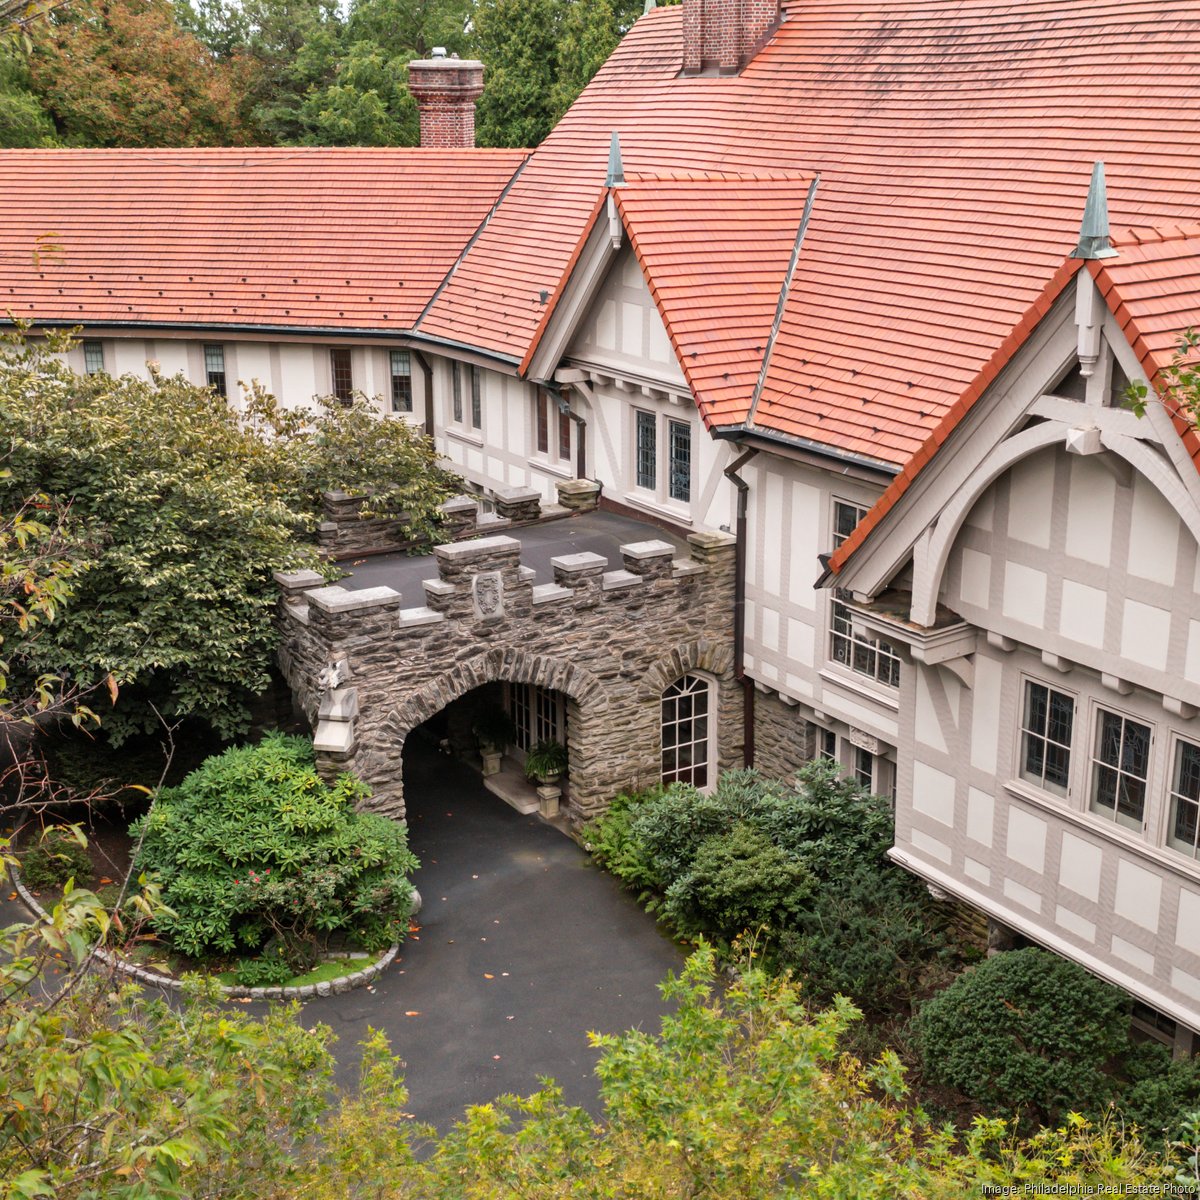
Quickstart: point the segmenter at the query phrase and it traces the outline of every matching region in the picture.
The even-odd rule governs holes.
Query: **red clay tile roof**
[[[1082,266],[1086,266],[1135,353],[1147,378],[1161,391],[1165,382],[1161,374],[1173,361],[1183,330],[1200,327],[1200,224],[1160,229],[1133,229],[1112,240],[1118,257],[1085,262],[1067,258],[1031,307],[864,518],[833,555],[829,565],[836,574],[897,502],[981,395],[1020,348]],[[1189,453],[1200,471],[1200,439],[1187,415],[1168,403],[1168,409]]]
[[[47,322],[180,324],[402,329],[410,327],[522,161],[526,151],[401,149],[253,149],[88,150],[0,151],[0,313]]]
[[[730,405],[737,405],[755,386],[799,226],[809,179],[784,176],[736,177],[682,175],[665,179],[629,179],[628,185],[614,189],[617,206],[693,395],[715,424]]]
[[[1093,161],[1106,161],[1113,227],[1200,219],[1200,0],[805,0],[788,5],[788,18],[764,50],[736,77],[681,77],[681,9],[664,7],[643,17],[524,170],[419,326],[423,331],[522,358],[545,311],[539,293],[555,292],[603,189],[610,135],[619,132],[626,173],[782,170],[823,178],[757,417],[757,426],[899,465],[915,452],[1045,287],[1075,242]],[[749,392],[703,414],[710,425],[737,425],[748,410]]]

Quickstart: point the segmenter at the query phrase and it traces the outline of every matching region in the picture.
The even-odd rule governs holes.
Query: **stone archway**
[[[609,705],[609,693],[600,680],[582,665],[545,654],[539,654],[516,648],[496,648],[480,654],[423,683],[382,720],[383,746],[361,756],[357,769],[379,775],[381,757],[391,763],[394,771],[410,733],[456,700],[489,683],[529,683],[566,696],[571,704],[571,715],[567,725],[573,789],[586,794],[603,787],[607,771],[590,759],[586,727],[604,722]],[[403,780],[398,774],[395,787],[389,789],[386,809],[381,806],[377,809],[397,818],[404,815]]]
[[[370,809],[403,819],[402,750],[411,731],[460,697],[481,686],[501,682],[534,684],[565,695],[574,715],[568,722],[571,788],[568,816],[576,824],[602,811],[620,791],[654,784],[661,774],[660,698],[663,688],[690,669],[705,670],[719,685],[718,763],[725,768],[739,764],[743,737],[741,706],[733,670],[734,539],[724,534],[691,534],[692,558],[680,560],[668,542],[648,541],[621,546],[622,566],[613,569],[596,553],[567,554],[552,560],[555,581],[534,585],[534,571],[520,564],[520,542],[505,535],[435,547],[436,577],[422,581],[426,606],[403,608],[401,595],[390,588],[319,587],[315,572],[276,576],[283,589],[281,667],[314,729],[318,767],[326,775],[350,768],[373,787]]]

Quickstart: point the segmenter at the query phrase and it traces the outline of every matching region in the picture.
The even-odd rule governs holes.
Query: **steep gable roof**
[[[525,157],[524,151],[492,150],[256,148],[252,149],[32,150],[0,152],[0,314],[49,323],[404,329],[410,327]]]
[[[1035,327],[1083,267],[1090,272],[1109,309],[1132,347],[1147,378],[1158,388],[1164,384],[1162,372],[1172,364],[1182,331],[1200,325],[1200,224],[1181,227],[1132,230],[1112,239],[1117,257],[1095,260],[1066,259],[1044,290],[976,377],[830,560],[830,569],[837,574],[901,498],[978,400],[1021,347]],[[1188,415],[1169,407],[1173,422],[1192,460],[1200,471],[1200,440]]]
[[[1200,157],[1188,151],[1200,132],[1200,0],[808,0],[787,4],[787,20],[738,77],[682,77],[680,8],[657,9],[639,20],[597,77],[538,150],[419,325],[423,331],[522,359],[545,312],[540,293],[556,291],[603,191],[611,131],[619,132],[626,173],[786,171],[823,180],[756,417],[756,427],[901,465],[914,453],[1046,286],[1073,242],[1093,160],[1108,161],[1113,226],[1200,218]],[[712,424],[737,426],[749,413],[750,393],[744,389],[704,415]]]

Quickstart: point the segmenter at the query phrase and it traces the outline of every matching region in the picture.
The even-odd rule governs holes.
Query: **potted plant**
[[[503,709],[497,706],[482,710],[473,722],[472,730],[478,741],[483,762],[483,774],[487,776],[495,774],[500,770],[500,761],[506,746],[516,739],[516,728],[509,714]]]
[[[526,758],[525,767],[527,777],[538,781],[544,785],[553,785],[566,770],[568,765],[568,755],[566,747],[555,741],[542,741],[529,751]]]

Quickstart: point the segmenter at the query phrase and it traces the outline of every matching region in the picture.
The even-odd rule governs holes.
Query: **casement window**
[[[668,457],[669,491],[670,498],[685,503],[690,503],[691,489],[692,456],[691,439],[691,424],[670,420],[668,424]]]
[[[353,382],[351,349],[343,347],[330,348],[330,358],[332,393],[337,400],[346,405],[351,404],[353,399]]]
[[[1108,710],[1098,709],[1092,763],[1091,810],[1129,828],[1141,830],[1143,826],[1152,732],[1149,726]]]
[[[391,407],[393,413],[411,413],[413,409],[413,396],[410,352],[402,350],[390,350],[389,357],[391,392]]]
[[[864,789],[869,792],[874,790],[875,784],[875,756],[861,747],[855,746],[854,751],[855,756],[853,772],[856,782]]]
[[[451,365],[451,392],[452,418],[455,423],[462,424],[464,412],[463,406],[462,373],[461,363],[452,360]]]
[[[482,426],[482,373],[479,367],[473,365],[469,367],[471,396],[471,425],[473,429],[479,430]]]
[[[86,374],[91,375],[104,372],[105,368],[104,350],[103,343],[99,341],[84,341],[83,346],[84,358]]]
[[[560,460],[569,462],[571,455],[571,427],[572,423],[569,410],[559,408],[557,422],[557,453]]]
[[[535,427],[536,449],[539,454],[548,455],[549,451],[549,413],[550,397],[544,389],[538,389],[535,396]]]
[[[682,677],[663,691],[661,698],[661,778],[664,783],[682,781],[701,788],[708,787],[710,776],[710,713],[713,708],[710,682],[703,677],[689,674]]]
[[[203,348],[206,384],[211,389],[223,397],[228,397],[228,393],[224,347],[219,344],[205,344]]]
[[[1073,737],[1075,702],[1072,696],[1031,680],[1026,680],[1021,726],[1020,771],[1022,778],[1046,790],[1065,796],[1069,786],[1070,757]]]
[[[1169,820],[1167,836],[1168,847],[1200,860],[1200,746],[1180,739],[1176,743],[1171,779]]]
[[[833,502],[833,517],[832,550],[838,549],[869,510],[866,506],[859,505],[836,499]]]
[[[900,654],[894,645],[882,638],[853,632],[851,611],[847,605],[839,600],[832,600],[830,606],[830,656],[833,661],[857,673],[890,687],[900,687]]]
[[[654,413],[636,410],[636,443],[635,448],[636,486],[652,491],[657,489],[657,418]]]
[[[837,742],[837,736],[834,730],[818,728],[816,751],[818,760],[827,762],[838,763]]]

